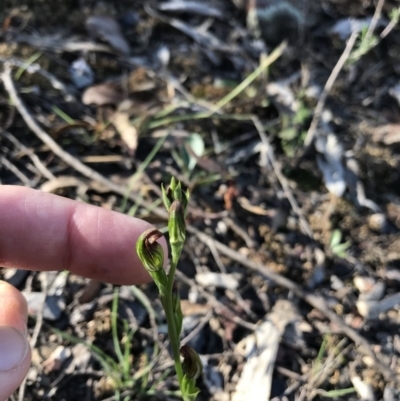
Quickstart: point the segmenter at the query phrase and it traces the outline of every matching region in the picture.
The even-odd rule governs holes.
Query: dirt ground
[[[167,224],[160,199],[160,186],[174,176],[191,190],[187,240],[177,276],[184,317],[183,338],[200,353],[204,367],[199,400],[238,401],[249,399],[249,389],[267,391],[263,401],[341,400],[385,401],[400,400],[400,271],[400,53],[399,2],[387,0],[321,0],[312,3],[289,1],[283,20],[263,20],[252,29],[245,6],[229,0],[208,0],[197,4],[187,1],[97,1],[3,0],[0,12],[0,59],[3,83],[0,89],[0,184],[27,186],[148,220],[162,229]],[[16,400],[144,400],[179,399],[162,308],[153,283],[136,289],[95,282],[72,274],[28,272],[2,269],[0,276],[27,294],[32,314],[29,324],[30,334],[40,328],[34,347],[32,369]],[[247,382],[247,395],[239,395],[241,380],[252,362],[262,373],[259,382],[254,370]],[[294,38],[285,27],[293,7],[300,19]],[[273,43],[262,33],[270,27],[289,41]],[[258,18],[267,18],[274,1],[268,0]],[[264,330],[272,325],[277,335],[269,337]],[[265,363],[265,349],[273,350]]]

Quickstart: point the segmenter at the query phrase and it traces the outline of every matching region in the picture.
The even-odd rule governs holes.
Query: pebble
[[[26,270],[10,268],[11,269],[4,269],[3,272],[3,276],[6,282],[10,284],[15,287],[19,287],[25,280],[30,273],[28,270]]]
[[[64,297],[60,296],[46,296],[46,294],[41,292],[28,292],[22,291],[28,305],[28,312],[30,316],[38,316],[42,308],[43,303],[44,301],[43,315],[44,319],[51,321],[57,321],[61,316],[66,305]]]

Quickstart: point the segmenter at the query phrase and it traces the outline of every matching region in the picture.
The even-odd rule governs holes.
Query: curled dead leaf
[[[89,33],[95,37],[100,39],[106,42],[114,49],[120,53],[124,55],[130,55],[130,49],[129,45],[127,41],[124,37],[118,24],[113,18],[105,16],[90,16],[86,21],[86,27]]]
[[[138,142],[138,132],[135,126],[132,125],[130,119],[128,103],[130,104],[130,100],[126,100],[128,101],[122,102],[111,118],[112,123],[120,134],[121,138],[127,146],[132,155],[136,150]]]
[[[104,82],[104,83],[96,85],[91,86],[85,90],[82,96],[82,102],[86,105],[94,104],[98,106],[109,105],[114,105],[118,104],[124,100],[127,96],[126,92],[122,86],[120,82]]]
[[[374,129],[372,133],[372,139],[376,142],[381,142],[385,144],[385,145],[389,145],[397,143],[400,143],[400,124],[387,124],[374,128]]]

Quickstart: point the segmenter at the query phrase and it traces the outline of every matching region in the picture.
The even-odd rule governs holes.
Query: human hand
[[[149,223],[111,211],[22,187],[0,185],[0,266],[46,271],[55,270],[68,270],[75,274],[114,284],[140,284],[150,280],[148,273],[144,270],[135,250],[136,241],[141,233],[152,226]],[[31,360],[31,351],[26,336],[27,306],[24,298],[20,292],[7,283],[0,281],[0,401],[5,401],[22,382],[28,371]],[[166,241],[161,237],[160,242],[166,252]]]

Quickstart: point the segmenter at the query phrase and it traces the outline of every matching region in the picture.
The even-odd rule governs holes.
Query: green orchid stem
[[[179,345],[180,347],[179,341],[179,337],[177,333],[175,321],[173,312],[172,295],[168,293],[164,300],[164,307],[166,315],[167,322],[168,328],[168,332],[170,339],[175,367],[176,372],[178,379],[180,387],[181,387],[184,375],[180,358]]]
[[[180,358],[180,335],[176,326],[176,321],[174,317],[173,304],[173,298],[172,298],[175,273],[177,266],[183,247],[183,242],[178,244],[171,244],[171,265],[168,277],[168,284],[166,296],[163,301],[167,321],[169,337],[170,339],[175,367],[176,372],[184,401],[190,401],[183,392],[183,379],[184,375]]]

